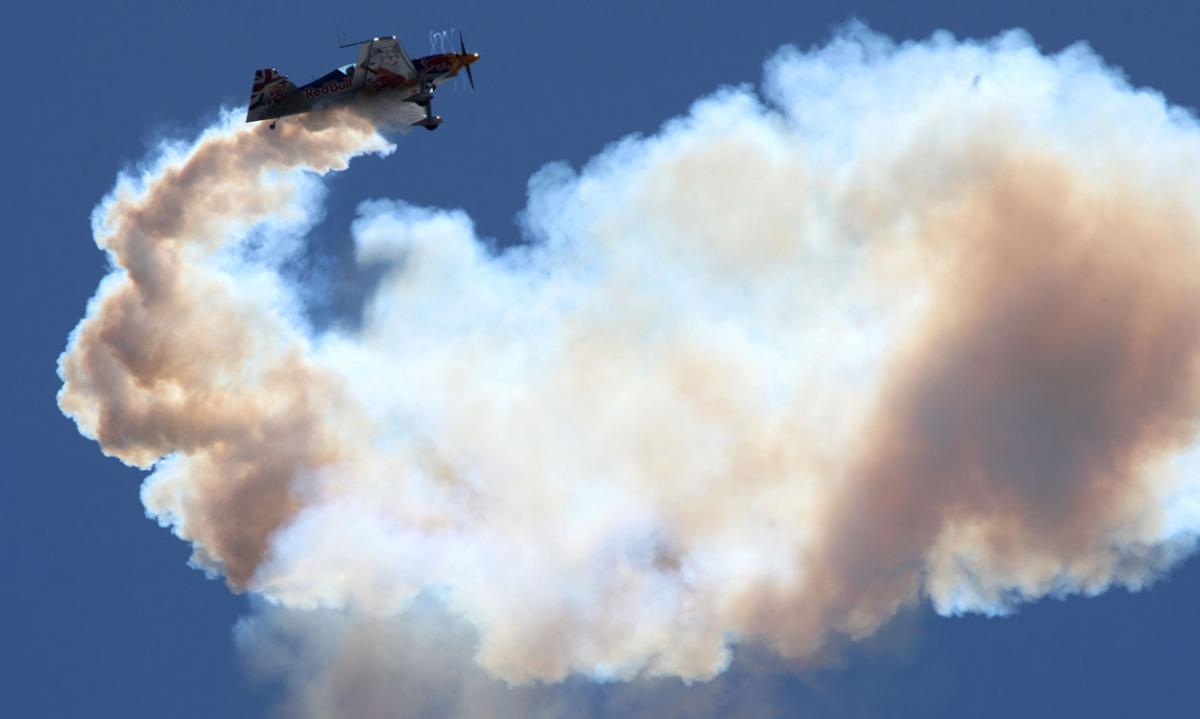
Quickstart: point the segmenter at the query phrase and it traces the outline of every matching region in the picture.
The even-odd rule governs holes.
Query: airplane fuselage
[[[313,81],[269,100],[266,107],[257,108],[252,103],[248,121],[278,118],[323,109],[356,101],[361,98],[386,94],[401,100],[408,100],[427,109],[437,87],[452,78],[479,58],[478,53],[441,53],[412,59],[413,72],[409,75],[383,67],[369,67],[362,64],[352,64],[336,69]],[[436,126],[440,119],[427,112],[426,121]]]

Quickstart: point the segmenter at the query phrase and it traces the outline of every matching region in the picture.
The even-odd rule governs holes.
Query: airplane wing
[[[401,45],[394,37],[380,37],[365,43],[361,46],[357,65],[378,74],[388,73],[410,78],[416,74],[414,66]]]
[[[417,125],[421,122],[426,119],[427,115],[425,108],[411,102],[400,102],[393,112],[390,113],[389,120],[395,127],[403,132],[407,132],[413,126]]]

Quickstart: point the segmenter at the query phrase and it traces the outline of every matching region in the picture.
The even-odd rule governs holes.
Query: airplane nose
[[[466,64],[470,64],[476,61],[480,58],[480,53],[469,53],[466,60]]]

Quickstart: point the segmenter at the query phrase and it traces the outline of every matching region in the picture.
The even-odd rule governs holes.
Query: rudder
[[[250,122],[279,116],[271,113],[271,106],[279,102],[293,93],[297,90],[296,86],[288,80],[287,76],[279,73],[274,67],[256,70],[249,103],[246,121]]]

